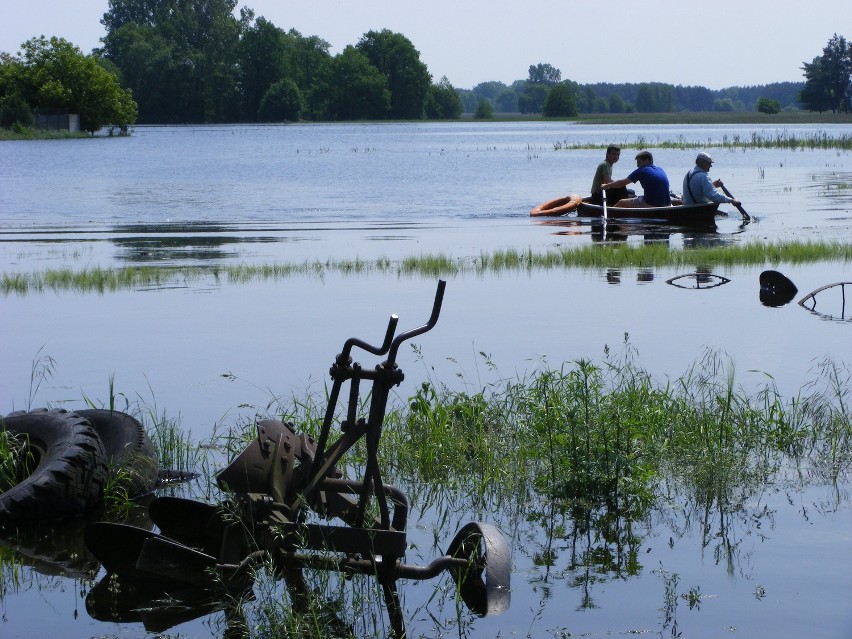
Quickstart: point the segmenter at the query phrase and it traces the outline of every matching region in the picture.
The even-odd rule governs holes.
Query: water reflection
[[[730,283],[731,279],[712,273],[706,269],[698,269],[696,272],[679,275],[666,280],[667,284],[680,288],[689,289],[706,289],[713,288]]]
[[[570,217],[536,220],[537,224],[558,229],[551,232],[555,236],[581,236],[588,235],[594,243],[621,243],[633,241],[648,245],[653,244],[663,244],[671,246],[677,238],[684,248],[699,248],[729,246],[733,244],[737,236],[746,230],[747,223],[743,222],[735,230],[723,232],[715,228],[697,229],[670,224],[642,221],[627,221],[621,220],[605,222],[599,219]]]
[[[801,299],[798,304],[823,319],[842,321],[852,321],[852,305],[847,306],[847,286],[852,295],[852,282],[838,282],[818,288]],[[819,310],[817,310],[817,300],[819,296]]]

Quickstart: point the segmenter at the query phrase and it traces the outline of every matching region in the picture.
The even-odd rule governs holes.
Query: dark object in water
[[[393,638],[406,637],[403,613],[396,585],[399,579],[429,579],[447,570],[456,583],[459,595],[473,613],[480,615],[500,614],[510,606],[510,549],[500,530],[485,522],[472,522],[463,527],[449,545],[449,550],[425,566],[406,564],[408,499],[400,489],[384,482],[379,455],[379,443],[390,391],[405,379],[395,360],[401,344],[434,328],[439,316],[446,282],[440,280],[429,320],[423,326],[395,335],[398,317],[391,315],[382,344],[376,346],[354,337],[347,340],[329,371],[334,382],[319,437],[297,433],[293,424],[270,419],[257,421],[257,436],[217,477],[218,487],[230,493],[229,499],[219,504],[162,496],[150,502],[149,513],[159,532],[108,522],[91,523],[84,532],[87,546],[108,572],[107,578],[135,584],[141,599],[109,602],[108,597],[94,594],[86,606],[93,609],[163,607],[147,595],[162,591],[192,607],[196,601],[216,607],[220,601],[238,599],[251,589],[255,566],[268,561],[285,581],[294,601],[308,600],[302,569],[330,570],[375,577],[383,592]],[[346,453],[362,439],[366,452],[362,478],[344,478],[338,468]],[[373,368],[363,367],[351,358],[355,348],[386,359]],[[184,614],[184,605],[166,607],[154,622],[159,628]],[[337,430],[338,402],[345,384],[349,387],[347,410]],[[366,392],[369,397],[369,407],[361,397]]]
[[[791,301],[798,291],[794,283],[780,272],[773,270],[766,270],[761,273],[759,277],[760,287],[759,298],[761,303],[766,306],[775,307],[779,307],[785,305]]]
[[[711,273],[696,272],[696,273],[683,274],[669,279],[665,283],[679,288],[690,289],[705,289],[714,288],[729,283],[731,280],[723,276],[716,275]]]
[[[847,309],[847,303],[846,286],[852,288],[852,282],[838,282],[823,286],[813,291],[799,300],[798,304],[809,311],[826,319],[846,321],[852,318],[852,316]],[[820,310],[817,312],[817,295],[820,295],[822,301]],[[835,308],[837,312],[828,313],[824,309],[826,306]],[[827,292],[834,291],[834,295]],[[839,292],[839,296],[835,293]]]

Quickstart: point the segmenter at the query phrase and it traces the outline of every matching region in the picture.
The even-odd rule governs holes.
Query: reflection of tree
[[[745,564],[751,557],[740,552],[743,538],[750,537],[761,540],[766,538],[767,531],[774,527],[774,511],[765,504],[762,498],[776,470],[769,465],[749,463],[747,459],[734,455],[710,455],[692,464],[680,462],[681,470],[664,482],[668,500],[674,500],[682,504],[677,517],[672,510],[662,515],[666,525],[673,531],[672,544],[678,539],[693,536],[698,530],[702,551],[711,553],[715,565],[724,565],[727,573],[732,576],[737,573],[747,577],[749,572]]]
[[[565,579],[572,587],[582,591],[579,609],[597,608],[593,596],[593,585],[640,575],[643,567],[639,560],[639,549],[646,535],[637,533],[637,524],[645,525],[648,514],[644,506],[631,509],[620,508],[614,504],[591,506],[577,502],[567,507],[552,499],[527,516],[529,522],[541,527],[541,535],[536,535],[527,548],[539,573],[532,579],[541,589],[544,600],[550,597],[549,582]],[[564,570],[554,570],[560,555],[559,549],[567,550]]]

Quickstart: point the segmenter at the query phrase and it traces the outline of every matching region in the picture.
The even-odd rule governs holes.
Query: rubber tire
[[[38,464],[31,474],[13,487],[0,495],[0,525],[12,523],[70,518],[83,514],[101,503],[108,475],[106,458],[101,440],[86,418],[63,409],[55,410],[41,409],[29,412],[14,412],[0,419],[0,428],[14,434],[27,436],[30,447],[39,453]]]
[[[104,447],[107,462],[111,469],[128,469],[131,481],[127,487],[130,496],[135,497],[148,493],[155,487],[158,477],[158,461],[156,451],[142,424],[135,418],[128,414],[118,411],[106,409],[86,409],[76,411],[77,415],[86,418],[99,436]]]

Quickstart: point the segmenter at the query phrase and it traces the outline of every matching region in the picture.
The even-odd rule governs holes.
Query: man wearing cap
[[[601,185],[602,189],[606,190],[620,188],[639,181],[643,188],[643,196],[621,199],[614,206],[619,207],[667,207],[671,205],[669,190],[669,181],[663,169],[653,164],[653,155],[648,151],[642,150],[635,157],[637,168],[628,177]]]
[[[700,152],[696,159],[696,165],[685,175],[683,183],[683,199],[685,205],[714,202],[721,203],[729,203],[738,206],[742,203],[737,200],[715,190],[723,185],[721,180],[711,181],[708,173],[713,163],[711,156],[704,152]]]

